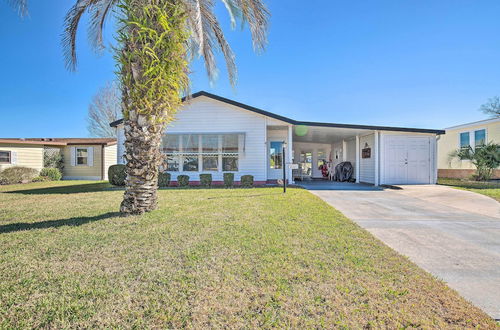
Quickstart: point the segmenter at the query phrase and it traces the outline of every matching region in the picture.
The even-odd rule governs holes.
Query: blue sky
[[[224,63],[219,59],[221,70],[218,80],[212,86],[207,79],[201,61],[192,63],[192,91],[204,90],[299,120],[431,128],[441,128],[487,118],[476,109],[490,97],[500,94],[500,3],[496,0],[457,0],[327,1],[311,0],[307,2],[295,0],[267,0],[271,13],[268,49],[258,56],[253,52],[248,31],[230,30],[227,16],[219,5],[218,12],[234,50],[239,70],[238,83],[234,90],[229,84],[224,71]],[[20,19],[5,1],[0,1],[0,36],[2,72],[0,83],[0,137],[88,137],[86,128],[87,106],[93,94],[114,77],[115,66],[110,51],[97,56],[89,49],[84,25],[80,32],[78,45],[79,65],[76,74],[65,70],[60,43],[63,18],[73,1],[30,1],[30,18]],[[106,43],[113,43],[113,23],[108,22]]]

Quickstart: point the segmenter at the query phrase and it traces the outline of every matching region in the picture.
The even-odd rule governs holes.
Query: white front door
[[[384,139],[384,150],[383,177],[381,183],[388,184],[429,184],[431,181],[431,176],[430,137],[422,136],[387,135]]]
[[[275,180],[283,178],[283,141],[269,141],[268,144],[268,167],[267,171],[268,175],[268,180]],[[285,159],[285,163],[289,161],[288,159]]]

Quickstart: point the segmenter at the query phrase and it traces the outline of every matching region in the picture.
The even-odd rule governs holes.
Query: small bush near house
[[[233,187],[234,183],[234,173],[225,173],[223,174],[224,182],[224,186],[227,188]]]
[[[181,187],[187,187],[189,184],[189,176],[187,175],[179,175],[177,178],[178,185]]]
[[[247,188],[252,187],[254,182],[254,177],[251,175],[243,175],[241,178],[241,186]]]
[[[46,182],[51,180],[48,177],[44,176],[38,176],[34,178],[33,178],[32,182]]]
[[[158,186],[161,187],[167,187],[170,185],[171,177],[170,173],[162,172],[160,172],[158,178]]]
[[[500,144],[490,142],[483,145],[474,147],[474,149],[469,146],[468,148],[459,149],[451,153],[451,157],[455,157],[461,160],[470,160],[472,164],[476,167],[476,173],[473,177],[474,180],[481,181],[486,181],[490,180],[493,174],[494,169],[500,166]]]
[[[43,177],[47,177],[49,181],[57,181],[61,180],[62,176],[62,175],[59,169],[57,168],[43,168],[40,172],[39,176]]]
[[[25,167],[15,166],[16,167],[11,167],[4,170],[0,173],[0,184],[7,184],[26,183],[31,182],[34,178],[38,176],[38,171],[34,169]]]
[[[125,165],[121,164],[117,164],[109,167],[108,172],[108,179],[111,184],[117,186],[125,186],[126,173],[125,172]]]
[[[210,187],[212,184],[212,174],[200,174],[200,182],[201,186],[206,187]]]

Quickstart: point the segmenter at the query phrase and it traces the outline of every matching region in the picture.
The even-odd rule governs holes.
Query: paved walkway
[[[363,227],[396,251],[407,256],[419,266],[441,279],[467,299],[496,319],[500,319],[500,203],[488,197],[474,193],[443,186],[429,185],[425,186],[403,186],[401,190],[362,191],[362,189],[352,190],[333,190],[311,189],[312,193],[317,195]]]

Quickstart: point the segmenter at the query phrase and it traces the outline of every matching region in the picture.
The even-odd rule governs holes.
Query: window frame
[[[474,139],[474,148],[479,147],[480,147],[484,146],[487,142],[487,129],[485,128],[480,128],[482,129],[477,129],[473,131]],[[476,133],[482,131],[484,131],[484,143],[480,145],[477,145],[476,142]]]
[[[226,133],[215,133],[205,132],[197,133],[167,133],[163,135],[165,139],[176,137],[178,140],[178,151],[170,152],[165,152],[165,148],[162,145],[162,152],[167,157],[176,158],[179,165],[177,170],[168,171],[166,172],[181,173],[214,173],[239,172],[239,167],[240,151],[242,150],[240,135],[245,133],[228,132]],[[235,152],[223,152],[223,140],[225,135],[236,135],[237,151]],[[197,144],[198,152],[190,151],[184,151],[184,141],[187,134],[192,136],[196,135],[198,139]],[[223,159],[226,157],[236,157],[237,170],[225,171],[223,167]],[[184,169],[185,158],[198,156],[197,170],[189,171]],[[204,169],[204,157],[217,157],[217,169],[212,168],[208,169]],[[203,143],[206,136],[217,136],[217,147],[205,147]],[[204,151],[204,149],[210,149],[213,151]],[[168,164],[166,164],[166,168],[168,168]]]
[[[75,166],[89,166],[89,160],[88,162],[89,156],[89,147],[75,147]],[[79,156],[78,155],[78,150],[85,150],[87,154],[85,158],[86,160],[85,164],[79,164],[78,161]],[[82,156],[81,158],[83,158]]]
[[[470,135],[471,137],[470,131],[462,131],[464,132],[459,132],[458,137],[458,141],[459,149],[463,149],[465,148],[472,147],[471,144],[471,140]],[[462,134],[467,134],[468,136],[468,145],[466,146],[462,146]]]
[[[486,144],[488,140],[488,129],[485,127],[481,127],[483,128],[471,129],[467,130],[458,132],[458,148],[461,149],[469,147],[475,150],[476,146],[475,132],[482,131],[484,130],[485,134],[485,141],[484,143]],[[462,146],[461,142],[461,138],[462,134],[468,134],[469,138],[469,145],[467,146]]]
[[[0,152],[4,152],[8,153],[8,158],[9,158],[8,162],[6,162],[0,161],[0,164],[12,164],[12,151],[8,150],[0,150]]]

